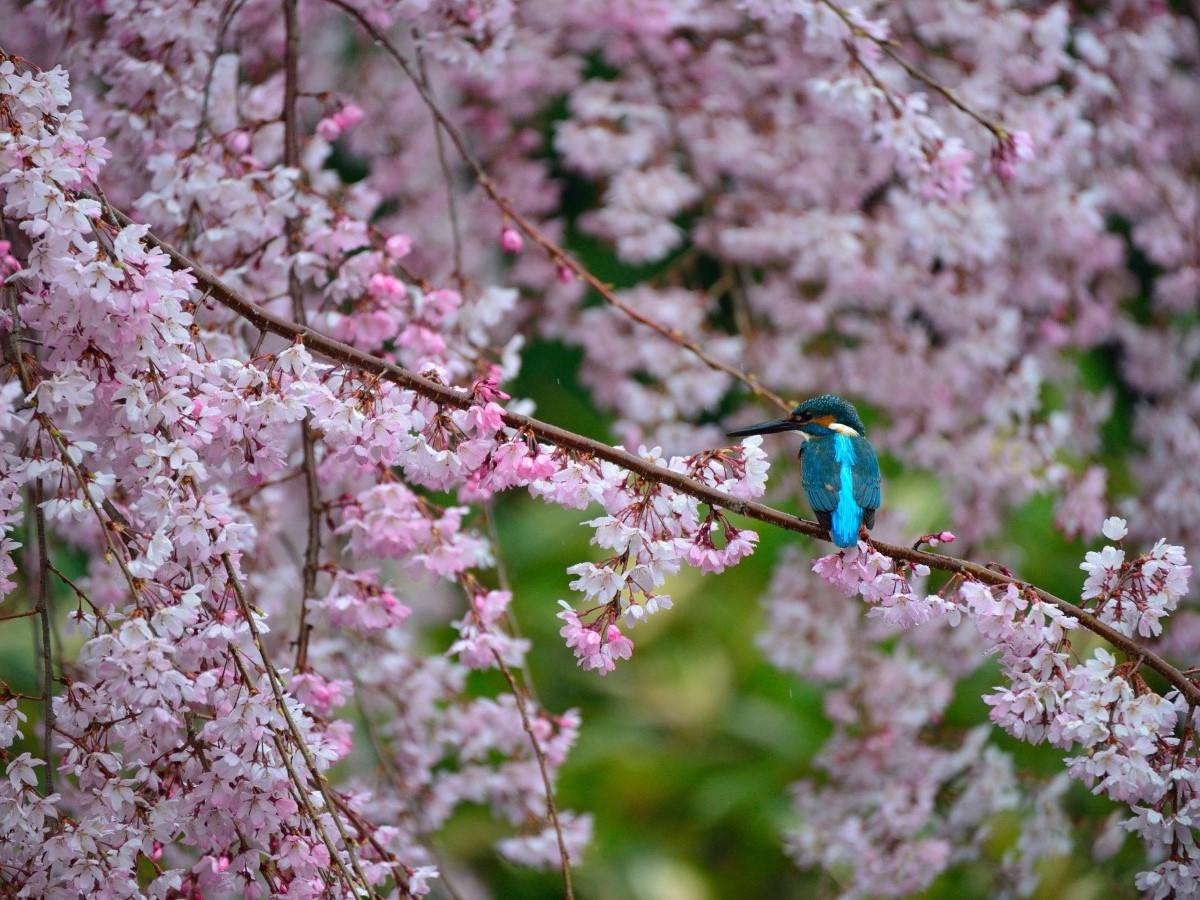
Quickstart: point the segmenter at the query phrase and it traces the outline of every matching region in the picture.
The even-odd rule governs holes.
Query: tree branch
[[[574,900],[570,855],[567,849],[544,753],[532,727],[525,705],[525,698],[512,673],[497,651],[493,649],[492,653],[500,670],[507,682],[518,709],[524,730],[530,741],[541,776],[546,797],[547,815],[555,831],[562,869],[565,900]]]
[[[1009,134],[1007,130],[1002,124],[992,121],[965,103],[949,88],[909,61],[897,51],[898,44],[894,41],[877,37],[855,23],[847,11],[831,0],[819,0],[822,4],[835,13],[843,22],[851,32],[853,36],[871,41],[890,59],[902,68],[911,78],[922,83],[939,94],[951,104],[974,120],[991,133],[999,141],[1005,140]],[[874,76],[851,47],[851,53],[857,63],[869,73],[874,81]],[[887,102],[894,104],[889,94]],[[878,85],[886,95],[887,91]]]
[[[307,620],[308,600],[315,595],[317,574],[320,561],[321,531],[321,502],[316,468],[315,438],[312,432],[309,415],[301,423],[302,453],[307,505],[307,539],[302,574],[302,592],[296,649],[295,668],[299,671],[306,669],[308,644],[312,626]],[[301,177],[297,112],[299,43],[298,0],[283,0],[286,36],[285,53],[285,84],[283,114],[285,130],[284,151],[284,164],[297,171],[297,185]],[[295,268],[295,257],[300,248],[300,221],[297,215],[287,221],[288,287],[294,317],[301,324],[308,324],[301,284]]]
[[[326,0],[356,20],[375,42],[388,53],[411,81],[438,124],[445,132],[485,193],[526,236],[544,250],[555,263],[566,268],[596,291],[604,300],[630,318],[693,354],[709,367],[724,373],[745,385],[756,396],[770,402],[782,410],[790,412],[795,405],[761,384],[756,376],[713,357],[697,342],[688,338],[680,331],[657,322],[637,311],[618,296],[610,286],[602,281],[532,222],[515,209],[512,203],[502,192],[467,146],[463,136],[440,108],[418,75],[393,42],[361,13],[343,0]]]
[[[54,794],[54,766],[52,737],[55,730],[55,713],[53,703],[53,687],[54,665],[51,638],[51,615],[49,583],[49,562],[45,517],[42,507],[43,491],[40,477],[31,489],[30,498],[36,535],[37,561],[37,596],[36,607],[39,613],[41,626],[40,648],[41,652],[43,681],[42,691],[45,704],[43,753],[46,764],[46,795]]]
[[[472,405],[467,393],[434,382],[305,326],[276,316],[224,284],[220,279],[149,231],[144,239],[167,254],[176,268],[190,270],[209,296],[258,328],[293,342],[299,340],[310,350],[334,362],[368,372],[413,391],[441,405],[462,409]],[[709,504],[758,521],[824,541],[830,540],[827,530],[815,523],[759,503],[734,497],[705,484],[646,461],[633,454],[542,421],[507,410],[503,416],[505,424],[554,445],[612,463],[648,481],[671,488]],[[1043,602],[1054,605],[1133,658],[1142,659],[1147,667],[1157,672],[1192,703],[1200,706],[1200,688],[1162,657],[1103,622],[1089,612],[1038,587],[970,561],[873,540],[874,549],[896,561],[923,565],[1000,588],[1012,585],[1031,591]],[[110,213],[125,224],[133,224],[127,216],[110,206]]]

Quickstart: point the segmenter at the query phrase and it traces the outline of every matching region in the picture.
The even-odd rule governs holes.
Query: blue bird
[[[803,487],[820,525],[827,529],[834,543],[843,548],[854,545],[858,540],[861,526],[874,527],[875,513],[881,502],[881,475],[875,452],[865,436],[866,429],[854,406],[840,397],[825,394],[804,401],[787,417],[728,432],[730,438],[799,430],[806,438],[800,454]]]

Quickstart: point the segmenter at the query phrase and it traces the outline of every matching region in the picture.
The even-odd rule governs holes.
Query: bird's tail
[[[863,512],[854,497],[853,474],[853,467],[856,460],[853,444],[850,439],[838,433],[835,437],[835,461],[839,464],[840,474],[840,482],[837,505],[834,511],[830,531],[833,541],[838,547],[845,548],[857,543]]]

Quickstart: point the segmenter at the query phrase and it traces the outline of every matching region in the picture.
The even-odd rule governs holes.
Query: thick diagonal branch
[[[236,291],[174,247],[148,232],[145,239],[166,253],[176,268],[190,270],[209,296],[258,328],[294,342],[300,339],[308,349],[333,362],[376,375],[450,408],[468,408],[472,401],[466,393],[432,381],[305,326],[276,316]],[[650,482],[672,488],[718,508],[823,541],[830,541],[828,532],[820,525],[756,502],[737,498],[623,450],[519,413],[505,411],[504,423],[556,446],[614,464]],[[1123,634],[1085,610],[1038,587],[970,561],[873,540],[873,549],[893,559],[959,575],[994,587],[1013,585],[1032,592],[1042,601],[1054,605],[1103,638],[1160,675],[1192,703],[1200,706],[1200,688],[1162,657]],[[119,221],[132,225],[128,217],[109,206],[110,212]]]

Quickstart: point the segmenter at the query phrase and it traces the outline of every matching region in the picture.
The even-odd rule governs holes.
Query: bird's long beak
[[[800,427],[800,423],[791,418],[783,418],[760,423],[747,427],[727,432],[728,437],[742,437],[796,430]]]

